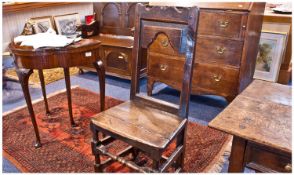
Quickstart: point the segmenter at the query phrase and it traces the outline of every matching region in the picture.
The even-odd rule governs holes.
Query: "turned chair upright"
[[[184,8],[151,6],[145,6],[141,4],[137,4],[136,9],[134,43],[133,54],[131,87],[130,100],[123,103],[98,114],[92,118],[90,126],[93,133],[92,147],[92,151],[95,157],[95,172],[102,172],[105,167],[116,161],[128,166],[137,171],[142,172],[166,172],[172,165],[176,172],[183,170],[185,143],[185,134],[187,123],[191,84],[195,50],[195,42],[197,30],[199,11],[197,7]],[[177,105],[147,96],[140,93],[139,85],[141,58],[146,55],[148,61],[159,61],[162,56],[173,62],[174,58],[185,60],[183,80],[179,106]],[[108,145],[116,139],[120,140],[131,145],[116,155],[107,151]],[[139,166],[133,162],[140,151],[151,158],[153,161],[153,168]],[[176,140],[176,147],[173,152],[169,157],[163,156],[163,152],[168,148],[168,146]],[[164,63],[158,63],[158,70],[174,69],[173,68],[164,66]],[[111,158],[102,162],[99,155],[105,155]],[[127,161],[124,157],[131,153],[133,159]],[[98,135],[99,132],[108,136],[101,139]]]

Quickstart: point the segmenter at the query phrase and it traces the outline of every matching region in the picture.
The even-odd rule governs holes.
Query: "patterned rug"
[[[93,172],[93,167],[94,157],[92,156],[90,144],[91,134],[89,127],[90,117],[99,112],[99,95],[84,89],[78,88],[72,88],[73,114],[78,127],[74,128],[70,128],[66,94],[64,91],[49,97],[48,101],[51,114],[49,117],[45,115],[43,101],[40,100],[33,105],[39,127],[41,139],[43,146],[37,150],[33,146],[35,138],[29,115],[26,107],[20,108],[3,115],[3,155],[17,167],[22,172],[46,173],[67,172]],[[229,143],[230,137],[226,134],[198,124],[189,122],[188,127],[184,172],[211,172],[211,167],[215,166],[222,156],[226,147]],[[132,172],[132,170],[116,162],[106,168],[106,172]],[[151,161],[141,153],[135,163],[147,166],[151,164]],[[126,147],[126,144],[120,141],[116,141],[110,151],[115,153]],[[107,109],[123,102],[106,96],[106,107]],[[176,144],[172,144],[165,154],[169,156]]]
[[[64,78],[64,75],[63,68],[55,68],[53,69],[44,69],[43,71],[45,83],[46,85],[48,84]],[[34,70],[34,72],[30,77],[29,81],[33,83],[40,83],[38,71],[36,70]],[[16,73],[14,69],[10,69],[5,72],[6,77],[7,76],[16,79],[18,79]],[[74,75],[78,73],[79,72],[79,68],[75,67],[71,67],[73,68],[70,68],[70,75]]]

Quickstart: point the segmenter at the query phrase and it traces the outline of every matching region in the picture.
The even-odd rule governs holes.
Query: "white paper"
[[[35,49],[42,47],[62,47],[66,46],[70,44],[74,41],[74,38],[67,38],[66,36],[60,35],[56,35],[55,31],[52,29],[47,29],[49,30],[45,33],[40,33],[32,35],[28,35],[24,36],[22,35],[15,38],[14,37],[14,42],[17,43],[21,42],[21,46],[31,46]]]

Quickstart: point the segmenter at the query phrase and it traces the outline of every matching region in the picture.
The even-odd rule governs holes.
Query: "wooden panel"
[[[126,22],[126,27],[129,28],[133,28],[135,23],[135,11],[136,3],[128,3],[127,9],[126,10],[126,14],[125,18]]]
[[[101,24],[104,28],[105,26],[112,27],[118,27],[122,24],[120,24],[120,19],[121,9],[119,4],[115,3],[106,3],[102,9],[101,18]]]
[[[158,45],[159,47],[158,46],[159,49],[163,47],[168,47],[169,43],[172,47],[171,52],[174,52],[171,54],[175,54],[179,52],[180,48],[180,46],[185,44],[182,38],[185,38],[187,34],[187,25],[174,23],[163,22],[159,22],[147,21],[143,20],[142,23],[142,29],[141,38],[142,46],[143,48],[147,48],[152,41],[156,38],[158,34],[164,35],[168,38],[161,37],[156,39],[161,39],[161,40]],[[166,53],[169,50],[165,49]]]
[[[106,67],[106,71],[114,72],[119,73],[125,75],[131,75],[131,60],[132,62],[131,55],[131,50],[127,49],[114,47],[110,47],[104,46],[103,49],[103,60],[104,62]]]
[[[217,65],[202,64],[196,63],[195,65],[195,69],[193,73],[192,86],[192,93],[200,94],[198,93],[201,92],[205,94],[211,94],[220,95],[226,97],[231,96],[235,96],[237,92],[237,83],[239,72],[239,70],[237,69],[226,67],[220,67]]]
[[[222,36],[231,38],[242,39],[243,37],[242,32],[246,27],[246,13],[231,12],[221,11],[201,10],[200,13],[200,18],[198,31],[198,35],[205,35]]]
[[[225,65],[230,65],[238,67],[240,66],[241,55],[242,55],[243,42],[234,40],[230,40],[219,38],[202,37],[198,37],[197,39],[196,50],[196,57],[195,61],[197,62],[208,63],[213,63]]]

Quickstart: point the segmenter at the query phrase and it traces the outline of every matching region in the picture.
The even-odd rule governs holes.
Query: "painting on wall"
[[[54,17],[56,28],[58,32],[58,34],[62,35],[71,36],[76,35],[77,33],[77,26],[81,25],[81,23],[80,18],[78,13],[73,13],[75,14],[68,14]]]
[[[259,50],[256,61],[256,65],[255,69],[254,78],[268,81],[275,82],[277,81],[280,67],[284,54],[286,41],[287,39],[287,34],[285,33],[266,32],[262,32],[261,35],[259,45]]]
[[[33,24],[34,30],[34,32],[37,33],[41,33],[48,32],[46,31],[50,28],[54,29],[54,27],[53,20],[51,16],[45,16],[43,17],[32,18],[29,20],[33,21],[34,25]]]

